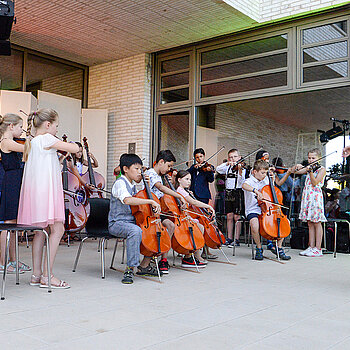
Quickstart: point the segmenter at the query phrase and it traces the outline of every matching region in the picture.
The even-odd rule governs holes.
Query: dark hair
[[[199,148],[195,149],[195,150],[193,154],[194,158],[196,155],[197,154],[203,154],[205,157],[205,152],[203,148]]]
[[[74,165],[76,165],[76,162],[79,161],[82,163],[84,162],[83,152],[82,151],[82,156],[78,159],[76,156],[76,154],[72,154]],[[78,148],[83,148],[82,144],[79,142],[74,142],[80,147]]]
[[[175,188],[177,189],[179,187],[179,183],[178,180],[188,175],[189,174],[191,174],[186,170],[181,170],[176,174],[175,181]]]
[[[257,152],[256,155],[256,160],[258,160],[262,158],[264,153],[268,153],[268,152],[264,150],[261,150]]]
[[[141,159],[138,155],[134,154],[127,154],[125,153],[120,156],[120,170],[123,175],[125,174],[123,167],[125,166],[128,168],[135,164],[139,164],[142,166],[143,164]]]
[[[157,155],[156,159],[156,163],[163,159],[165,163],[166,162],[172,162],[170,161],[176,162],[176,159],[172,152],[169,150],[161,150]]]
[[[283,162],[282,158],[279,157],[275,157],[272,162],[272,165],[281,167],[283,166]]]

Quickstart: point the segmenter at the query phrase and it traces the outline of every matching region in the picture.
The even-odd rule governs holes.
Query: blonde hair
[[[262,170],[267,170],[269,169],[269,165],[265,160],[259,159],[255,161],[253,166],[253,170],[259,171]]]
[[[322,155],[322,154],[320,149],[318,148],[314,148],[310,150],[309,149],[308,154],[313,153],[315,153],[320,159]]]
[[[3,116],[0,115],[0,137],[2,137],[6,131],[7,129],[11,124],[16,125],[23,121],[21,117],[19,115],[15,114],[8,113]]]
[[[28,117],[27,122],[28,126],[27,127],[27,139],[24,146],[23,161],[27,161],[30,152],[31,146],[30,140],[29,137],[33,137],[31,134],[32,127],[36,128],[36,129],[40,127],[46,121],[51,123],[55,122],[58,118],[58,114],[55,110],[51,109],[42,108],[35,112],[31,112]]]

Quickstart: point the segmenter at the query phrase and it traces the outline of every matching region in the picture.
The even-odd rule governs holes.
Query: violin
[[[247,169],[247,165],[245,161],[243,160],[239,160],[241,161],[238,161],[232,166],[231,167],[232,172],[235,172],[239,170],[240,169]],[[240,168],[239,166],[240,164]]]
[[[99,173],[93,170],[92,165],[91,159],[89,155],[89,148],[86,137],[83,138],[84,147],[86,151],[88,164],[88,171],[83,174],[82,177],[84,179],[85,183],[88,183],[92,185],[96,190],[88,191],[88,197],[91,198],[97,197],[99,198],[103,198],[103,196],[102,191],[98,190],[103,190],[105,186],[105,180],[103,176]]]
[[[132,213],[136,220],[136,224],[142,229],[142,240],[140,248],[141,253],[145,256],[156,256],[168,252],[171,247],[171,242],[170,237],[165,227],[161,224],[160,215],[154,213],[151,205],[139,205],[135,206],[131,206]],[[159,199],[151,191],[148,183],[145,179],[143,171],[141,169],[141,175],[145,186],[144,190],[138,192],[135,196],[136,198],[151,199],[159,203]]]
[[[203,236],[200,230],[197,225],[189,215],[182,208],[182,203],[179,199],[174,197],[170,195],[165,194],[161,199],[162,211],[170,213],[174,216],[175,229],[171,241],[173,250],[180,254],[192,254],[197,250],[203,248],[205,241]],[[174,191],[176,191],[166,175],[163,176],[163,180],[168,187]]]
[[[318,163],[314,163],[310,165],[309,165],[311,170],[309,171],[311,172],[315,172],[319,169],[321,168],[321,164],[317,162]]]
[[[204,226],[204,236],[205,244],[209,247],[213,249],[219,249],[226,241],[225,237],[219,229],[215,219],[211,214],[206,208],[202,208],[191,205],[190,207],[194,212],[198,214],[190,213],[191,217],[198,219],[200,223]],[[191,197],[194,199],[196,198],[188,191]]]
[[[207,162],[206,160],[205,162],[204,162],[200,164],[196,164],[195,167],[198,169],[200,169],[205,172],[215,172],[215,167]]]
[[[283,202],[283,196],[281,191],[273,183],[272,176],[268,173],[269,179],[269,184],[263,187],[261,191],[260,191],[266,201],[258,201],[262,212],[259,216],[260,235],[265,238],[269,240],[274,240],[283,238],[288,236],[291,232],[290,223],[287,217],[283,213],[279,204]]]
[[[87,201],[86,193],[82,187],[78,178],[72,173],[68,169],[67,164],[67,160],[65,157],[63,160],[62,176],[62,180],[64,193],[65,215],[65,231],[72,233],[81,231],[84,228],[88,218],[88,214],[90,211],[90,205]],[[64,134],[62,138],[65,143],[68,137]]]
[[[13,142],[14,141],[20,144],[24,145],[26,140],[26,138],[13,138]]]

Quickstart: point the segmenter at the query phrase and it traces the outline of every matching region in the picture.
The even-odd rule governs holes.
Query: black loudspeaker
[[[297,227],[292,229],[290,239],[290,245],[292,249],[300,249],[305,250],[308,246],[309,237],[308,234],[308,228],[304,227]]]
[[[14,5],[13,1],[7,0],[0,0],[0,40],[5,40],[9,39],[11,32],[12,26],[14,19]]]
[[[0,40],[0,55],[9,56],[11,55],[11,45],[9,40]]]

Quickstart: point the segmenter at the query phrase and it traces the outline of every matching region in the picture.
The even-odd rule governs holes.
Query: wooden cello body
[[[145,256],[157,256],[169,251],[171,247],[171,242],[170,237],[166,229],[161,223],[159,214],[154,214],[151,205],[139,205],[135,206],[132,206],[132,213],[136,220],[136,224],[142,229],[142,240],[140,248],[141,253]],[[151,192],[147,182],[142,171],[142,175],[145,186],[144,190],[138,192],[135,196],[136,198],[151,199],[159,203],[159,199]]]
[[[263,197],[273,203],[265,202],[260,202],[260,205],[262,212],[259,218],[260,235],[265,238],[269,240],[276,240],[287,237],[291,233],[290,223],[286,215],[284,215],[282,211],[280,206],[273,204],[274,203],[279,204],[283,202],[283,196],[281,191],[276,187],[275,188],[274,184],[269,174],[269,184],[263,187],[261,191]]]
[[[201,231],[193,220],[185,211],[181,210],[182,203],[179,199],[174,197],[170,195],[165,194],[161,199],[162,211],[168,213],[172,214],[174,217],[175,230],[171,240],[171,243],[173,250],[180,254],[191,254],[197,250],[203,248],[205,241]],[[169,187],[174,191],[175,190],[168,178],[164,175],[164,180]]]
[[[67,165],[67,161],[66,159],[63,160],[62,177],[62,181],[64,193],[65,215],[66,218],[65,223],[65,231],[70,233],[79,232],[84,228],[88,218],[88,212],[90,212],[89,208],[89,204],[86,200],[86,194],[80,183],[79,179],[72,173],[68,169]],[[66,136],[64,135],[62,140],[66,141]]]

